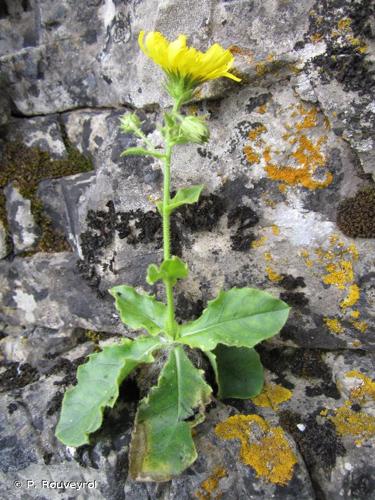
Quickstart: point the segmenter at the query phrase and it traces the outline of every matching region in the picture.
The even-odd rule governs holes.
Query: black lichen
[[[354,197],[348,198],[340,203],[337,210],[337,224],[341,231],[346,235],[353,238],[375,238],[375,187],[370,187],[358,191]]]

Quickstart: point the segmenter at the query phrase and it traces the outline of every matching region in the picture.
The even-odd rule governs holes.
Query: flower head
[[[167,89],[174,98],[181,98],[184,92],[191,95],[186,95],[184,101],[191,97],[193,89],[207,80],[211,80],[222,77],[226,77],[236,81],[241,81],[238,77],[229,72],[234,60],[232,53],[215,43],[204,53],[186,45],[186,35],[179,35],[175,41],[169,42],[160,32],[149,32],[145,37],[145,32],[141,31],[139,35],[138,41],[142,51],[158,65],[163,69],[167,76]]]

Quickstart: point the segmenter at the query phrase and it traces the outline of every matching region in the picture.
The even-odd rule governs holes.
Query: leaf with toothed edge
[[[130,472],[133,479],[147,481],[168,481],[182,472],[196,460],[197,454],[191,433],[192,427],[204,420],[204,407],[209,403],[212,390],[203,379],[203,372],[194,367],[180,345],[170,351],[169,357],[159,376],[158,385],[152,388],[147,398],[141,401],[137,414],[130,449]]]
[[[194,321],[182,325],[179,341],[193,348],[198,348],[204,351],[212,351],[220,343],[228,346],[247,347],[251,348],[260,342],[277,334],[284,325],[288,317],[290,307],[284,302],[263,291],[252,288],[234,288],[228,291],[221,291],[217,298],[209,302],[201,317]]]
[[[166,321],[167,311],[166,305],[158,301],[153,296],[138,293],[133,287],[125,285],[119,285],[110,289],[109,292],[115,299],[115,306],[119,313],[123,323],[135,329],[146,329],[150,335],[156,335],[165,330],[164,326]]]
[[[77,371],[77,385],[66,391],[63,399],[61,412],[55,433],[56,437],[67,446],[77,447],[89,443],[89,435],[99,429],[102,423],[104,407],[113,407],[119,395],[119,387],[124,379],[141,363],[150,363],[154,361],[152,354],[156,349],[161,347],[159,339],[146,336],[134,340],[123,339],[121,343],[109,346],[105,346],[101,352],[90,355],[87,363],[81,365]]]

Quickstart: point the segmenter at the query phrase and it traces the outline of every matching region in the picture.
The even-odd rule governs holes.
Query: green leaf
[[[118,397],[120,384],[139,363],[149,363],[155,360],[151,353],[160,346],[159,340],[151,337],[140,337],[133,341],[126,338],[119,344],[104,347],[102,351],[89,356],[89,361],[78,368],[77,373],[78,384],[67,391],[64,396],[60,418],[56,428],[56,437],[66,445],[76,447],[89,443],[89,434],[99,429],[102,423],[104,407],[113,407]]]
[[[165,157],[165,155],[156,151],[149,150],[139,147],[132,147],[123,151],[120,156],[150,156],[161,159]]]
[[[110,289],[109,291],[115,299],[115,305],[120,315],[122,322],[134,329],[146,329],[152,335],[156,335],[164,330],[165,321],[167,316],[167,310],[166,305],[156,300],[153,296],[145,294],[139,294],[133,287],[125,285],[120,285]]]
[[[178,279],[182,279],[188,277],[188,265],[177,256],[173,256],[169,259],[165,259],[159,267],[152,263],[148,268],[146,280],[151,285],[160,280],[170,280],[172,285],[174,286]]]
[[[204,419],[204,407],[210,401],[211,390],[202,377],[203,372],[194,367],[184,352],[181,345],[171,351],[168,359],[159,376],[158,385],[152,388],[147,398],[142,401],[138,410],[130,450],[130,471],[133,479],[138,480],[167,481],[178,475],[196,460],[197,454],[190,430]]]
[[[239,347],[229,347],[218,343],[215,351],[206,353],[212,365],[215,375],[218,388],[218,397],[222,399],[229,398],[247,399],[255,396],[259,394],[263,388],[264,378],[263,368],[258,354],[253,348]]]
[[[192,186],[187,188],[179,189],[174,197],[172,198],[168,207],[170,211],[172,211],[177,208],[185,204],[192,204],[197,202],[202,191],[204,187],[203,185]]]
[[[251,288],[233,289],[229,291],[220,293],[217,298],[209,302],[201,317],[196,320],[182,326],[179,341],[193,348],[199,348],[204,351],[213,351],[218,343],[230,346],[245,347],[252,347],[263,340],[276,335],[285,323],[289,313],[289,306],[284,302],[263,291]]]

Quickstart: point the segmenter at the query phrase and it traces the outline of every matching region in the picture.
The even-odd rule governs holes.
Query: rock
[[[4,306],[1,320],[10,324],[27,325],[37,325],[53,329],[80,327],[85,329],[104,330],[110,332],[125,332],[114,311],[112,298],[107,294],[102,299],[87,285],[78,272],[76,266],[77,258],[68,251],[50,255],[41,253],[29,258],[15,258],[10,266],[3,261],[0,265],[3,283],[1,294]]]
[[[8,220],[8,224],[12,237],[14,252],[18,254],[30,249],[36,244],[40,235],[37,225],[35,223],[31,210],[31,202],[27,198],[23,197],[15,185],[8,185],[5,190],[5,194],[7,199],[6,206]]]
[[[7,231],[2,222],[0,222],[0,259],[2,259],[7,256],[10,250],[9,248]]]

